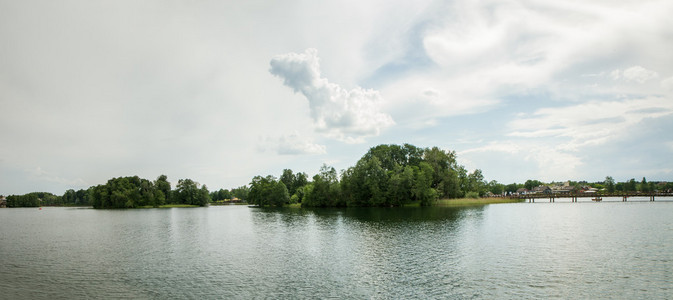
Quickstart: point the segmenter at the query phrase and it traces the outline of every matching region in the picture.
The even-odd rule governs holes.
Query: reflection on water
[[[104,210],[55,208],[33,209],[0,209],[0,288],[7,299],[102,298],[477,298],[665,298],[673,293],[673,203],[580,203],[532,204],[521,203],[461,208],[264,209],[235,206],[183,209]]]
[[[460,286],[460,274],[455,274],[460,262],[456,248],[461,218],[480,219],[482,207],[464,209],[444,208],[359,208],[337,209],[286,209],[256,208],[251,210],[253,222],[264,226],[255,226],[257,239],[265,240],[273,253],[271,258],[263,257],[258,267],[264,270],[279,268],[284,270],[285,274],[295,274],[292,286],[302,287],[299,291],[328,292],[325,296],[365,298],[384,295],[408,298],[424,298],[451,295],[470,296],[462,292],[457,293],[446,291],[445,286]],[[283,287],[269,286],[283,291]]]

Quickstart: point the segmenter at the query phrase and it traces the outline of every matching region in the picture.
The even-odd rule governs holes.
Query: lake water
[[[100,210],[76,208],[30,208],[0,209],[0,299],[144,298],[171,299],[329,298],[382,299],[436,298],[593,299],[599,298],[650,299],[673,299],[673,202],[560,203],[520,203],[458,208],[288,209],[266,209],[231,206],[191,208],[118,210]]]

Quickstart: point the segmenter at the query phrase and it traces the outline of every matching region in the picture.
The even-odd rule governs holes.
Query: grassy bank
[[[455,206],[461,206],[482,205],[489,204],[508,203],[512,203],[523,202],[524,200],[513,198],[494,197],[492,198],[468,198],[448,199],[444,199],[438,200],[434,206],[446,207]]]

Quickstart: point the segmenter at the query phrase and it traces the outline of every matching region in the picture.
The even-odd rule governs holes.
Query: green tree
[[[171,197],[171,186],[170,182],[167,181],[167,176],[165,175],[161,175],[159,176],[158,176],[154,183],[156,188],[163,195],[158,195],[159,198],[163,198],[165,203],[173,203],[173,199]]]
[[[456,171],[458,172],[459,186],[460,187],[459,192],[456,196],[456,198],[465,197],[466,193],[471,189],[470,184],[470,182],[468,178],[468,173],[466,169],[462,166],[459,166],[458,170]]]
[[[212,202],[213,201],[222,201],[227,199],[231,199],[231,194],[229,190],[223,189],[219,189],[218,191],[214,191],[210,194]]]
[[[287,188],[283,182],[270,175],[265,177],[259,176],[254,177],[250,185],[250,190],[248,194],[248,200],[249,202],[258,206],[281,206],[290,201]]]
[[[433,168],[432,181],[432,187],[436,189],[440,197],[458,198],[461,195],[459,174],[461,166],[457,164],[455,152],[451,151],[448,152],[435,147],[423,150],[423,161],[429,164]],[[414,165],[418,166],[421,161],[417,161]]]
[[[30,193],[23,195],[11,195],[6,197],[7,203],[7,207],[38,207],[41,205],[40,200],[37,193]]]
[[[485,181],[481,169],[477,169],[468,175],[468,186],[467,191],[477,192],[479,196],[484,196],[487,190],[486,186],[487,186],[486,182]]]
[[[494,180],[492,180],[487,184],[487,188],[489,192],[490,192],[494,195],[500,195],[504,193],[505,189],[505,185],[501,184]]]
[[[388,175],[386,171],[382,166],[381,160],[375,155],[365,155],[357,162],[355,166],[346,170],[342,176],[342,192],[347,206],[371,206],[384,205],[386,201],[387,189],[387,179]],[[385,153],[379,149],[378,154]],[[316,178],[314,176],[314,186],[316,182]]]
[[[248,200],[248,195],[250,191],[250,189],[248,186],[244,185],[237,188],[232,189],[231,191],[231,195],[236,198],[243,200]]]
[[[66,204],[75,204],[77,199],[77,193],[72,189],[68,189],[63,195],[61,198],[62,198],[62,202]]]
[[[513,184],[508,184],[505,188],[505,192],[506,192],[511,194],[516,192],[520,187],[515,183],[511,183]]]
[[[419,202],[421,206],[429,206],[437,199],[438,195],[437,191],[432,187],[433,174],[434,172],[432,166],[426,162],[420,162],[415,174],[414,179],[414,183],[412,193]]]
[[[305,189],[305,194],[302,202],[302,206],[313,207],[344,206],[346,204],[343,198],[341,197],[339,189],[339,183],[336,171],[333,167],[328,167],[327,165],[323,165],[320,170],[320,172],[313,177],[313,181],[309,188]]]
[[[610,176],[605,177],[604,186],[607,192],[610,193],[614,193],[615,191],[615,180]]]
[[[401,170],[393,172],[388,180],[387,195],[388,200],[391,205],[398,206],[408,203],[414,199],[413,190],[415,179],[415,174],[414,170],[419,168],[407,165]]]
[[[231,193],[229,190],[225,189],[220,189],[218,192],[218,196],[220,200],[222,200],[231,199],[232,197]]]
[[[142,204],[142,193],[141,180],[137,175],[132,177],[126,177],[112,178],[104,185],[97,186],[92,194],[94,208],[133,208]]]
[[[294,175],[292,170],[290,169],[284,169],[282,174],[279,179],[287,188],[290,195],[292,195],[296,192],[296,188],[294,183],[295,181],[295,175]]]
[[[534,188],[539,186],[543,183],[537,180],[528,180],[524,183],[524,187],[528,190],[533,190]]]
[[[295,192],[293,194],[297,193],[299,190],[308,184],[308,176],[305,172],[300,172],[295,174],[294,180],[292,184],[293,184],[293,189],[291,189]],[[299,194],[300,198],[301,200],[301,194],[300,196]]]
[[[638,188],[641,192],[649,192],[650,190],[649,185],[645,177],[644,176]]]
[[[666,182],[663,187],[662,190],[665,192],[669,192],[669,194],[672,190],[673,192],[673,182]]]
[[[624,184],[624,187],[625,191],[630,192],[635,192],[637,189],[637,183],[635,179],[633,178],[632,178]]]
[[[176,187],[175,196],[177,204],[182,204],[204,206],[208,204],[210,200],[209,193],[206,186],[199,187],[200,185],[196,182],[190,179],[180,179]]]

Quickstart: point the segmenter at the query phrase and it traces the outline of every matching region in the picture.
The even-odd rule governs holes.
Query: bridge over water
[[[625,202],[631,197],[642,197],[649,198],[649,201],[655,201],[655,198],[660,197],[673,197],[673,193],[651,192],[622,192],[620,193],[572,193],[530,194],[515,196],[523,200],[528,200],[528,202],[535,202],[536,199],[549,199],[549,202],[555,202],[556,199],[561,198],[571,199],[571,202],[577,202],[579,198],[590,198],[594,201],[601,201],[605,197],[621,197],[623,202]]]

